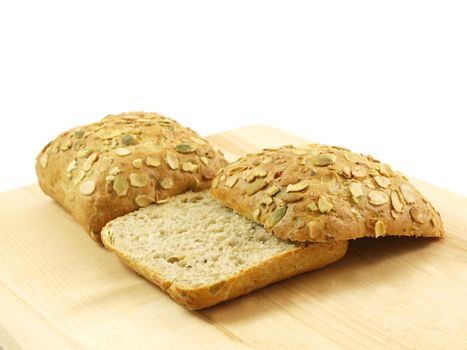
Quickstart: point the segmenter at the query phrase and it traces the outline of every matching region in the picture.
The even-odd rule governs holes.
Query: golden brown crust
[[[280,254],[275,257],[252,266],[225,280],[216,283],[212,285],[195,288],[187,288],[172,283],[155,272],[148,269],[132,259],[114,247],[108,240],[104,239],[102,243],[109,249],[115,252],[122,261],[136,272],[155,284],[175,300],[192,310],[199,310],[246,294],[270,284],[306,272],[322,268],[338,260],[344,256],[347,250],[347,241],[341,241],[324,243],[308,244]]]
[[[295,241],[325,242],[335,240],[348,240],[366,236],[377,237],[386,235],[409,236],[441,237],[444,232],[440,216],[432,206],[408,180],[401,173],[393,171],[389,166],[370,157],[355,153],[343,148],[316,144],[298,147],[286,146],[279,149],[270,149],[254,154],[248,155],[226,166],[213,181],[211,192],[216,199],[246,217],[265,225],[278,237]]]
[[[100,240],[100,231],[108,221],[144,206],[190,190],[202,190],[207,189],[216,173],[226,162],[221,154],[215,151],[206,141],[193,131],[180,125],[175,121],[155,113],[134,112],[108,116],[96,123],[72,129],[60,135],[46,146],[38,155],[36,161],[36,170],[40,186],[45,193],[53,198],[69,211],[94,239]]]

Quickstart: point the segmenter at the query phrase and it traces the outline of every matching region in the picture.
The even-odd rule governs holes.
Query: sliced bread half
[[[121,260],[137,272],[157,285],[175,300],[191,309],[202,309],[247,293],[277,281],[305,272],[321,268],[343,257],[347,249],[347,241],[340,241],[324,243],[296,243],[278,238],[260,225],[248,220],[217,202],[206,192],[188,193],[170,198],[166,203],[149,206],[116,219],[108,223],[103,230],[101,236],[105,246],[116,253]]]
[[[346,148],[316,144],[295,147],[287,145],[277,149],[266,149],[254,154],[249,154],[222,168],[212,183],[211,192],[214,198],[242,215],[266,226],[278,237],[294,241],[311,242],[323,242],[355,239],[363,237],[401,236],[422,237],[442,237],[444,233],[443,223],[439,214],[430,203],[403,174],[369,156],[353,152]]]

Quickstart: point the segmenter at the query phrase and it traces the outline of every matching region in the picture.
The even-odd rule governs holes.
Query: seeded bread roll
[[[267,149],[255,154],[248,155],[225,167],[214,180],[212,184],[212,193],[215,198],[239,213],[264,225],[280,238],[303,242],[307,241],[320,242],[355,239],[361,237],[376,237],[388,235],[407,236],[441,237],[444,232],[440,216],[432,206],[403,175],[371,157],[355,153],[343,148],[314,144],[300,147],[285,146],[279,149]]]
[[[193,131],[166,117],[155,113],[134,112],[108,116],[96,123],[72,129],[60,135],[42,150],[36,159],[36,170],[40,186],[45,193],[53,198],[72,214],[90,235],[94,239],[99,241],[102,227],[110,220],[155,202],[160,202],[171,196],[190,190],[194,191],[207,189],[219,168],[226,164],[222,154],[215,151],[209,143]]]
[[[347,241],[320,243],[300,243],[279,239],[262,226],[248,220],[222,205],[211,197],[208,191],[195,193],[189,192],[170,198],[166,203],[152,205],[118,218],[108,223],[102,231],[102,241],[107,248],[115,252],[122,261],[143,276],[157,285],[175,300],[191,309],[201,309],[242,295],[277,281],[302,273],[323,267],[343,257],[347,249]]]

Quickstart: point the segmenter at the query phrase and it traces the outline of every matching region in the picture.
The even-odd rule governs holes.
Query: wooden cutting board
[[[442,214],[447,234],[443,240],[398,238],[362,239],[351,242],[347,256],[329,267],[278,283],[246,296],[200,312],[190,312],[174,302],[156,287],[134,273],[117,260],[115,256],[90,239],[65,211],[33,185],[0,194],[0,347],[7,349],[66,349],[70,348],[115,349],[226,349],[233,348],[278,349],[387,348],[394,349],[411,348],[467,349],[467,198],[418,181],[413,180]],[[210,140],[222,148],[230,160],[263,147],[306,143],[302,138],[265,126],[252,126],[212,136]]]

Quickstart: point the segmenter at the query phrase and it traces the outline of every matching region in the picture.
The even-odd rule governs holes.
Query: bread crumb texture
[[[103,241],[126,255],[132,262],[152,271],[156,271],[165,279],[187,288],[193,288],[217,283],[253,265],[287,251],[295,249],[299,246],[295,243],[277,238],[260,225],[246,219],[215,201],[205,192],[177,196],[163,205],[152,205],[110,222],[103,231]]]

